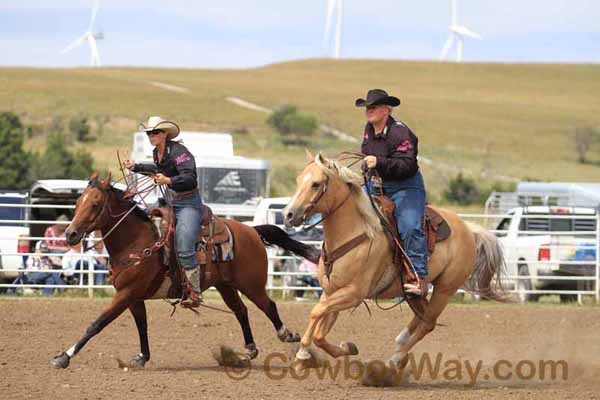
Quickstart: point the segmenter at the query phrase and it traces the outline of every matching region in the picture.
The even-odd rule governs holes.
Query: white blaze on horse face
[[[295,203],[296,202],[298,197],[302,191],[302,187],[298,187],[294,195],[290,201],[290,202],[284,211],[287,213],[287,210],[289,207],[296,208]],[[307,173],[302,179],[303,184],[312,179],[312,173]]]
[[[90,192],[88,191],[87,193],[83,194],[83,196],[81,199],[81,204],[86,204],[87,201],[90,196]],[[91,211],[91,208],[88,208],[87,212],[85,213],[85,217],[84,215],[80,215],[79,218],[86,218],[87,215],[88,217]],[[72,219],[75,220],[75,218]],[[78,221],[80,221],[79,219]]]

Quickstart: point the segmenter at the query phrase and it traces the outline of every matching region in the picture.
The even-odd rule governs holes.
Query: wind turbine
[[[334,50],[333,57],[339,60],[341,51],[342,28],[343,6],[343,0],[328,0],[327,7],[327,16],[324,35],[323,39],[325,48],[329,48],[329,44],[331,43],[331,36],[330,38],[332,24],[333,20],[334,12],[336,13],[336,27],[334,39]]]
[[[468,37],[480,40],[483,39],[481,35],[458,23],[458,17],[457,0],[451,0],[451,24],[449,27],[449,36],[440,54],[439,58],[441,61],[446,59],[446,57],[455,40],[456,42],[456,62],[462,62],[464,43],[464,37]]]
[[[74,41],[61,51],[62,55],[81,45],[86,41],[87,41],[90,47],[91,56],[90,65],[93,67],[100,67],[101,65],[100,57],[96,41],[105,38],[102,32],[93,33],[96,16],[99,8],[99,0],[94,0],[90,22],[89,26],[85,33]]]

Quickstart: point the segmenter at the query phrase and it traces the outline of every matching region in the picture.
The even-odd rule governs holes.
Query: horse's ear
[[[96,171],[94,171],[91,176],[90,175],[89,181],[94,181],[98,179],[98,172]]]
[[[314,157],[315,161],[319,163],[328,168],[329,168],[329,162],[320,152]]]
[[[314,156],[307,147],[306,149],[305,147],[306,158],[307,156],[307,161],[308,163],[313,162],[315,157]]]
[[[110,187],[111,183],[111,172],[109,172],[107,177],[106,177],[102,183],[103,187],[106,189],[108,189]]]

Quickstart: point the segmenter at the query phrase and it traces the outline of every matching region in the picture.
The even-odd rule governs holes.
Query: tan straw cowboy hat
[[[175,123],[171,121],[165,120],[158,116],[151,116],[145,124],[143,123],[140,124],[140,129],[146,132],[158,130],[164,131],[167,135],[167,140],[173,139],[179,135],[180,131],[179,126]]]

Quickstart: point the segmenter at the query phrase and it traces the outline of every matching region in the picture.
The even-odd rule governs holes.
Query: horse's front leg
[[[78,353],[90,339],[96,335],[105,327],[109,324],[125,310],[132,301],[127,293],[123,292],[118,292],[113,299],[109,307],[103,311],[101,315],[89,326],[81,339],[74,345],[64,352],[55,357],[50,361],[50,365],[56,368],[68,368],[70,361],[70,359]]]
[[[306,360],[311,358],[311,354],[308,350],[313,341],[316,329],[321,319],[330,313],[342,311],[353,307],[360,304],[364,297],[362,293],[353,286],[346,286],[329,295],[323,294],[319,303],[313,309],[310,316],[308,328],[302,338],[301,345],[296,354],[297,360]]]
[[[143,300],[139,300],[129,305],[129,309],[133,316],[135,321],[139,336],[141,352],[139,354],[132,358],[131,363],[133,367],[142,368],[144,367],[146,362],[150,360],[150,353],[148,336],[147,331],[147,316],[145,304]]]
[[[354,355],[358,355],[358,348],[353,342],[342,342],[339,346],[328,342],[326,337],[336,322],[339,312],[331,312],[322,318],[316,328],[313,338],[314,344],[323,350],[332,357],[337,358],[343,356]]]

